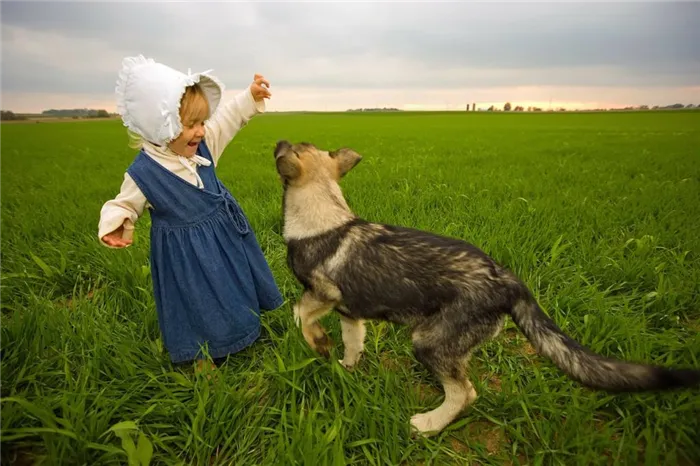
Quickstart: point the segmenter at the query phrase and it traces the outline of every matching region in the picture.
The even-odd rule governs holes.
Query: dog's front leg
[[[358,362],[363,351],[366,332],[364,321],[359,319],[352,319],[341,315],[340,318],[344,348],[344,355],[343,359],[339,361],[345,368],[350,369]]]
[[[310,291],[305,291],[300,300],[294,307],[294,312],[295,320],[301,327],[302,333],[309,346],[327,359],[330,355],[330,349],[332,342],[326,333],[324,328],[317,321],[331,311],[335,303],[320,299]]]

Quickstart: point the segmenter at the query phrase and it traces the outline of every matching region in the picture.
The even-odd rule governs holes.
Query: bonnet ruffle
[[[117,113],[121,115],[124,126],[150,142],[159,145],[164,145],[178,136],[182,130],[182,124],[179,116],[180,102],[187,86],[199,83],[209,103],[209,118],[213,115],[220,103],[225,86],[216,78],[209,74],[211,70],[193,74],[188,70],[187,74],[140,55],[123,59],[116,85]]]

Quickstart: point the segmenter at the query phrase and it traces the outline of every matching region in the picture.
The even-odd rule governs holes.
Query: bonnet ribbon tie
[[[189,163],[190,160],[194,162],[198,166],[207,166],[212,165],[210,161],[198,155],[195,155],[189,159],[182,156],[178,156],[179,161],[188,171],[194,175],[197,181],[197,188],[204,189],[204,184],[201,178],[194,167]]]
[[[194,84],[194,76],[197,75],[197,76],[206,75],[214,70],[210,69],[202,72],[195,73],[195,75],[192,74],[191,69],[192,68],[188,68],[187,74],[188,84],[190,85]]]

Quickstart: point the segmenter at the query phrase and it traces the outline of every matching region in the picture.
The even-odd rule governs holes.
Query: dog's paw
[[[352,370],[357,364],[360,360],[363,352],[349,351],[346,347],[344,358],[338,361],[342,365],[347,369]]]
[[[421,413],[414,415],[411,419],[411,424],[413,432],[422,436],[427,437],[433,435],[437,433],[441,430],[441,426],[436,426],[433,416],[429,413]]]
[[[350,371],[355,367],[357,361],[351,362],[346,362],[345,359],[341,359],[337,361],[347,370]]]

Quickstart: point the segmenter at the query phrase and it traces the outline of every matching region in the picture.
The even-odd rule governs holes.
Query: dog
[[[328,359],[331,342],[318,320],[334,309],[339,313],[344,351],[341,364],[349,369],[356,365],[363,352],[366,320],[381,320],[410,327],[415,358],[437,377],[444,391],[444,402],[432,411],[415,414],[411,419],[411,429],[420,435],[434,435],[448,426],[478,395],[466,375],[468,360],[475,347],[498,335],[509,315],[540,355],[548,358],[569,377],[589,388],[618,392],[670,389],[700,385],[700,370],[668,368],[625,362],[597,355],[568,336],[543,312],[528,288],[521,280],[477,247],[462,240],[405,227],[371,222],[356,216],[349,207],[339,185],[340,180],[362,160],[362,156],[352,149],[322,150],[310,143],[293,144],[282,139],[274,149],[276,169],[283,187],[283,235],[287,250],[287,264],[303,288],[302,297],[293,305],[294,319],[311,348]]]

